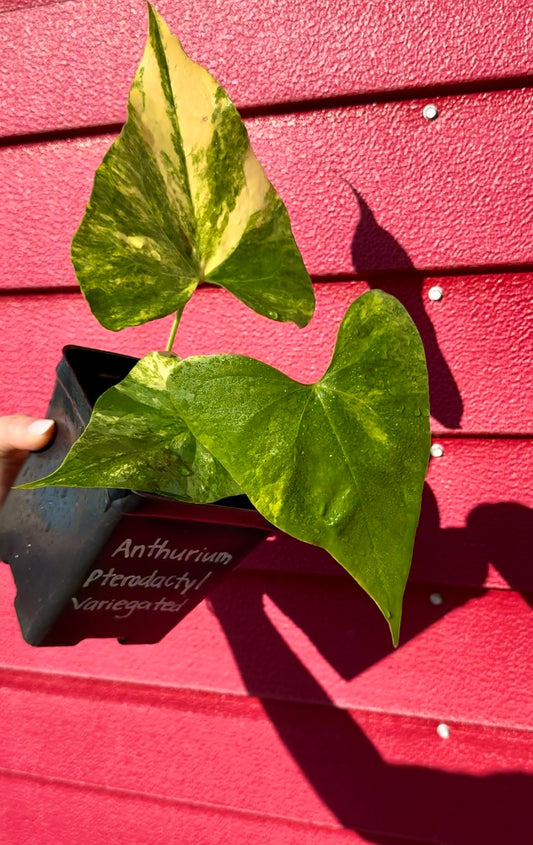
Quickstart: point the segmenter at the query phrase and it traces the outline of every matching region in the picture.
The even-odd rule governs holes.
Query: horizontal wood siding
[[[277,0],[232,0],[224,3],[202,0],[193,3],[162,0],[156,5],[193,59],[207,65],[241,109],[284,104],[329,98],[375,95],[392,92],[394,98],[418,88],[472,86],[490,88],[515,85],[531,72],[532,33],[529,0],[470,0],[467,7],[461,0],[440,3],[435,0],[413,0],[400,6],[393,0],[370,3],[359,0],[300,0],[291,4]],[[124,121],[127,90],[145,42],[145,10],[140,0],[76,0],[53,2],[42,0],[3,0],[0,9],[14,9],[0,18],[0,35],[8,73],[2,76],[0,87],[5,135],[93,126]]]
[[[181,356],[227,352],[253,355],[284,370],[289,376],[310,382],[321,377],[329,362],[342,316],[352,300],[370,287],[379,287],[398,297],[409,310],[424,340],[429,369],[433,428],[435,433],[531,435],[533,430],[530,386],[533,373],[533,358],[530,341],[533,323],[530,305],[533,273],[514,273],[396,279],[395,274],[370,281],[332,282],[316,284],[317,309],[315,317],[304,331],[257,316],[226,292],[211,287],[198,291],[185,310],[175,348]],[[18,381],[0,395],[0,409],[4,412],[30,402],[45,410],[62,346],[74,339],[79,344],[137,355],[165,347],[173,319],[169,318],[117,333],[105,330],[94,320],[78,290],[66,293],[54,289],[36,294],[25,288],[1,296],[2,322],[17,328],[3,352],[6,371],[25,358],[27,365],[20,373]],[[434,303],[428,296],[432,287],[442,288],[443,300]],[[51,324],[61,330],[50,334]]]
[[[533,372],[532,103],[533,17],[528,0],[376,2],[249,0],[160,0],[157,6],[192,56],[210,67],[242,110],[255,150],[286,204],[317,294],[317,315],[304,331],[255,316],[224,291],[204,286],[185,311],[176,349],[180,355],[234,352],[253,355],[306,382],[319,378],[329,363],[338,326],[348,305],[370,287],[383,288],[405,303],[425,342],[430,380],[432,437],[444,452],[430,461],[399,648],[392,650],[384,621],[371,601],[331,558],[319,550],[273,533],[159,645],[125,647],[113,641],[85,641],[73,648],[35,649],[20,636],[13,607],[15,590],[8,566],[0,567],[0,845],[84,845],[145,843],[297,845],[530,845],[533,790],[533,593],[532,380]],[[147,15],[142,0],[0,0],[0,244],[0,411],[44,414],[63,345],[75,343],[139,355],[165,346],[170,319],[114,334],[99,326],[86,308],[70,264],[69,245],[90,192],[92,173],[123,122],[128,85],[143,50]],[[435,121],[423,116],[428,103],[438,109]]]
[[[530,88],[516,91],[433,99],[440,117],[433,123],[422,116],[427,100],[330,109],[316,109],[297,115],[263,116],[247,120],[251,141],[270,178],[287,204],[295,236],[311,274],[316,277],[404,270],[437,271],[533,264],[531,237],[533,209],[524,199],[526,188],[533,180],[533,141],[526,115],[532,104]],[[0,151],[0,172],[6,188],[5,227],[9,264],[2,269],[0,287],[74,284],[69,258],[70,239],[81,218],[92,182],[93,173],[116,134],[8,146]],[[27,231],[34,233],[35,241],[28,241]],[[22,218],[24,227],[15,225]]]

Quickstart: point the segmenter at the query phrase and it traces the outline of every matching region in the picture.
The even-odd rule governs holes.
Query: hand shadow
[[[422,293],[424,275],[415,268],[408,254],[389,232],[380,226],[363,196],[341,176],[356,198],[359,209],[359,219],[351,244],[352,263],[357,273],[363,275],[371,288],[379,288],[399,299],[407,310],[418,328],[425,348],[428,370],[431,413],[443,426],[452,429],[460,428],[463,409],[463,403],[455,380],[438,344],[434,327],[425,309]],[[386,273],[389,268],[391,272],[388,279]]]
[[[391,835],[457,845],[505,845],[525,845],[530,842],[530,805],[533,798],[533,780],[522,772],[478,776],[411,765],[387,764],[348,711],[336,706],[326,691],[287,644],[267,614],[264,604],[265,594],[307,636],[330,665],[345,679],[351,679],[392,652],[385,625],[366,596],[340,575],[327,581],[327,604],[324,600],[323,577],[305,575],[308,585],[314,577],[319,582],[302,597],[300,575],[239,570],[228,585],[222,585],[211,595],[211,605],[223,628],[249,694],[259,696],[266,714],[307,780],[344,828],[355,830],[380,845]],[[453,560],[458,572],[467,559],[472,580],[482,585],[487,571],[487,551],[492,551],[491,538],[517,531],[515,546],[507,549],[505,562],[496,555],[507,578],[524,583],[522,562],[532,539],[532,511],[514,503],[482,505],[471,512],[466,528],[440,529],[436,502],[428,486],[421,523],[421,542],[415,567],[424,565],[420,557],[431,551],[438,581],[439,570]],[[441,607],[419,602],[411,609],[408,590],[402,630],[402,645],[460,605],[485,591],[481,588],[454,588]]]

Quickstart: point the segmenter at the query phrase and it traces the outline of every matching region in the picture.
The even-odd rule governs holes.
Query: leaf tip
[[[392,614],[388,613],[384,613],[386,619],[388,623],[391,635],[393,647],[396,649],[399,644],[399,640],[401,620],[401,614]]]
[[[294,319],[294,321],[298,328],[301,329],[305,328],[309,323],[313,317],[314,309],[313,307],[313,311],[309,313],[302,313],[301,315],[297,315]]]
[[[375,595],[371,595],[389,626],[393,647],[398,648],[399,640],[402,612],[402,596],[398,603],[397,596],[392,597],[392,607],[386,599],[380,602]]]

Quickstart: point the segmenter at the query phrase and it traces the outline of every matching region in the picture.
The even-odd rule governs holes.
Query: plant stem
[[[166,349],[167,352],[171,352],[174,343],[178,328],[179,324],[185,305],[183,305],[176,313],[167,344]]]
[[[172,351],[172,347],[174,343],[179,323],[180,315],[178,312],[175,317],[166,347],[166,351],[168,352]]]

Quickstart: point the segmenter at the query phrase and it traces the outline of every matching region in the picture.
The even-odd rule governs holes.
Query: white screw
[[[438,115],[438,111],[437,107],[433,104],[429,104],[424,107],[423,112],[423,116],[428,120],[432,121],[436,119]]]
[[[443,598],[441,594],[437,592],[430,594],[429,598],[431,603],[436,606],[440,606],[443,602]]]
[[[437,458],[441,458],[444,454],[444,447],[440,444],[435,443],[431,445],[430,449],[430,453],[432,457]]]
[[[444,292],[441,286],[434,286],[429,289],[428,294],[429,299],[433,301],[440,301],[443,297]]]
[[[437,726],[437,735],[443,739],[449,739],[451,732],[450,728],[446,723],[442,723]]]

